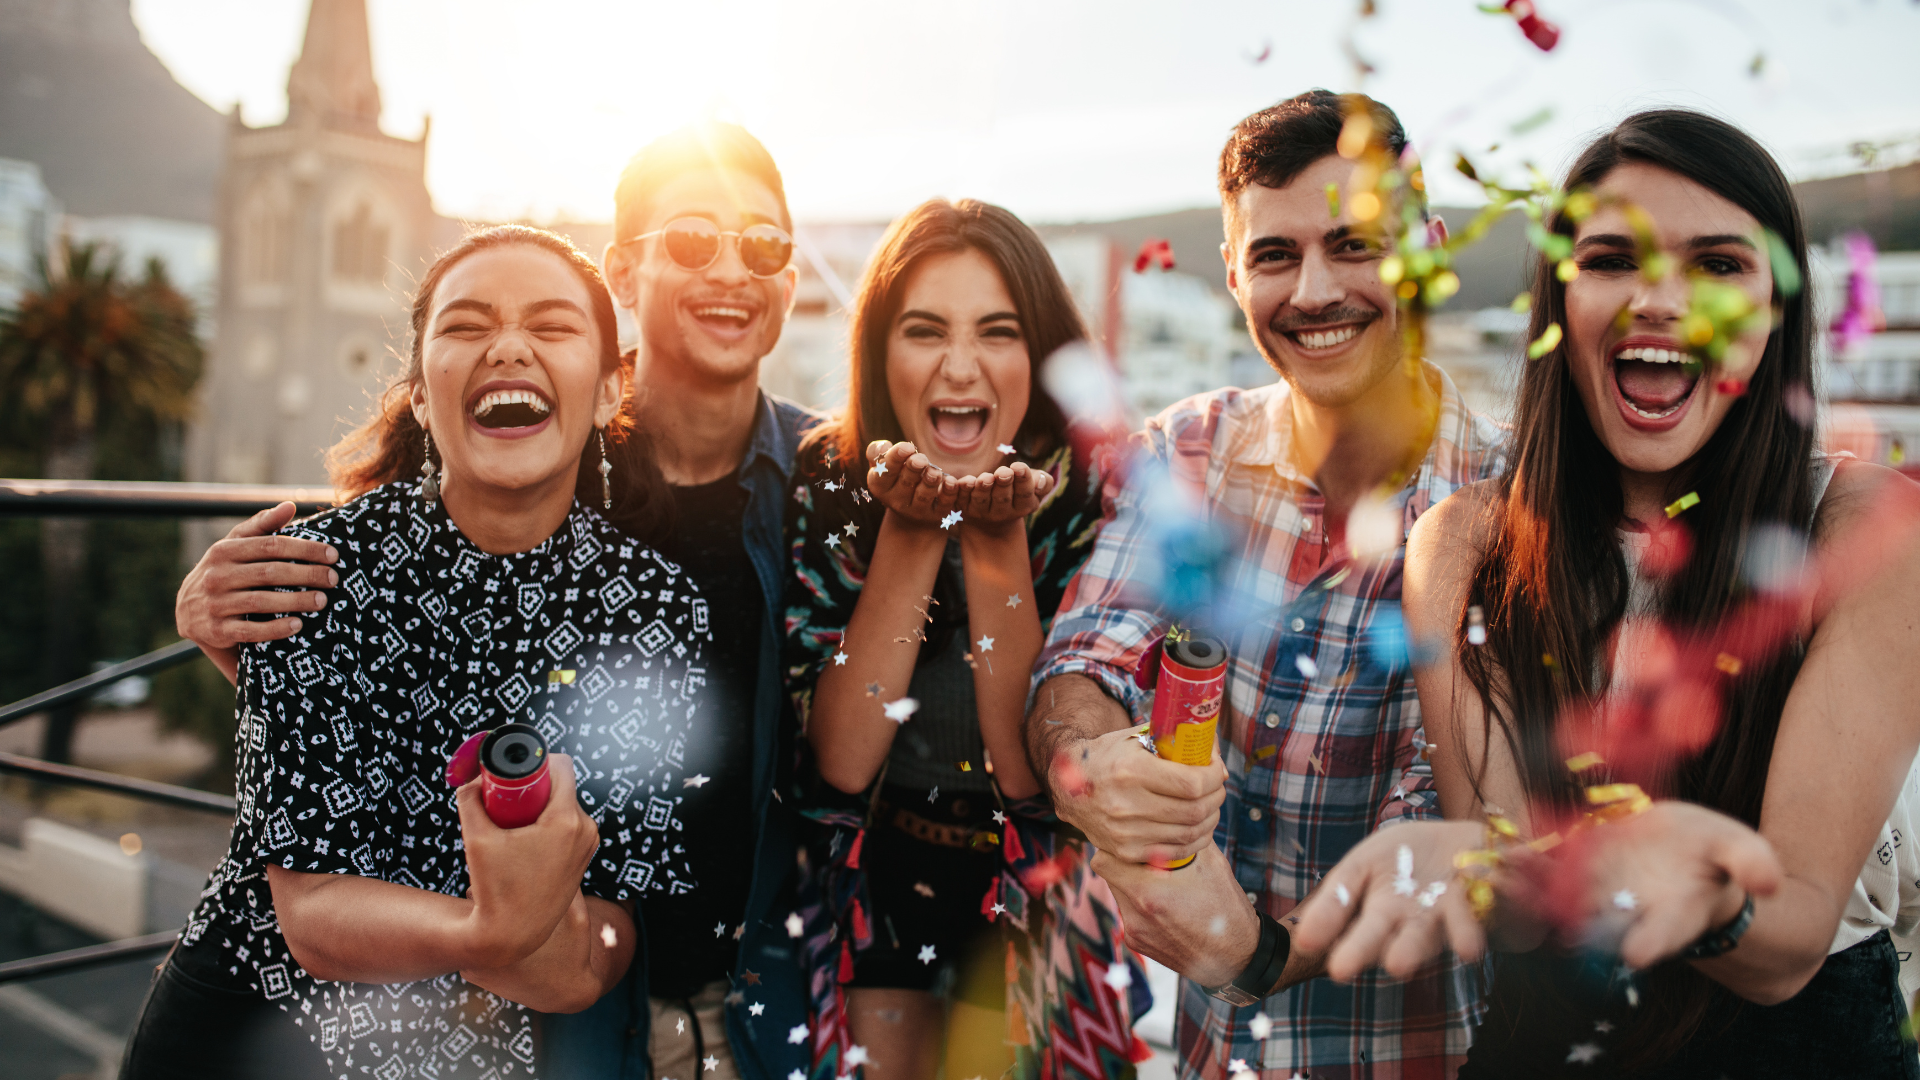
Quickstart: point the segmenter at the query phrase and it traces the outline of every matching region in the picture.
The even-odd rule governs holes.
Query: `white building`
[[[172,285],[192,302],[200,316],[199,331],[202,340],[212,342],[214,333],[214,314],[218,301],[219,234],[211,225],[139,215],[80,217],[69,215],[62,221],[66,236],[75,244],[96,243],[118,256],[123,277],[130,280],[142,276],[149,259],[160,259]]]
[[[0,158],[0,310],[14,308],[23,293],[38,286],[40,260],[49,254],[61,215],[60,206],[44,184],[40,168],[34,163]]]

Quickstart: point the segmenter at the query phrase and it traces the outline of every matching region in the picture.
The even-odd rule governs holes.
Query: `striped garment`
[[[1504,464],[1505,430],[1465,409],[1450,378],[1426,365],[1442,396],[1435,438],[1414,476],[1388,506],[1401,525],[1391,555],[1358,560],[1325,532],[1323,495],[1291,464],[1289,389],[1284,383],[1249,391],[1227,389],[1182,400],[1152,420],[1136,440],[1232,539],[1232,598],[1255,609],[1230,635],[1229,712],[1221,738],[1229,769],[1228,792],[1215,836],[1244,888],[1270,916],[1283,917],[1344,854],[1376,827],[1393,821],[1440,816],[1428,768],[1421,759],[1420,721],[1400,604],[1405,532],[1421,513],[1463,485],[1498,475]],[[1484,978],[1449,955],[1406,983],[1371,973],[1349,987],[1321,977],[1275,994],[1256,1007],[1235,1009],[1183,979],[1176,1037],[1183,1079],[1221,1080],[1241,1068],[1305,1073],[1316,1080],[1344,1077],[1391,1080],[1450,1076],[1464,1058]],[[1129,603],[1153,574],[1167,513],[1142,510],[1147,498],[1137,461],[1128,484],[1108,483],[1109,515],[1093,553],[1068,590],[1037,667],[1036,683],[1069,672],[1092,677],[1144,722],[1151,702],[1130,677],[1138,658],[1166,627],[1164,615]],[[1272,1021],[1271,1037],[1257,1041],[1250,1028],[1260,1012]]]

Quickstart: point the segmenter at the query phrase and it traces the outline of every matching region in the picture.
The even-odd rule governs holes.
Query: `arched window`
[[[290,227],[283,201],[273,190],[261,189],[248,201],[240,222],[241,276],[243,283],[269,285],[284,282]]]
[[[377,285],[384,280],[388,258],[389,228],[375,219],[368,204],[364,201],[357,204],[352,212],[333,226],[332,273],[337,280]]]

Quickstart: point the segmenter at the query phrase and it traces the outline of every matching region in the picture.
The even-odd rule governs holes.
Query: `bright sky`
[[[649,138],[706,112],[746,124],[782,164],[795,214],[807,220],[885,219],[932,195],[983,197],[1036,221],[1087,220],[1213,204],[1213,167],[1226,132],[1240,116],[1310,86],[1356,89],[1356,74],[1342,50],[1358,0],[697,0],[367,0],[387,131],[414,137],[432,114],[428,183],[441,213],[482,218],[611,218],[611,193],[622,162]],[[1383,0],[1353,38],[1377,69],[1363,87],[1396,109],[1431,161],[1458,147],[1510,169],[1530,160],[1552,171],[1567,161],[1577,140],[1636,109],[1670,103],[1710,110],[1743,125],[1775,149],[1795,177],[1849,171],[1841,152],[1850,141],[1920,137],[1920,79],[1913,77],[1920,5],[1906,0],[1537,0],[1564,37],[1551,55],[1528,45],[1511,19],[1481,14],[1473,0]],[[272,124],[284,117],[286,72],[298,53],[309,0],[131,0],[144,39],[186,86],[222,110],[239,100],[249,124]],[[1439,202],[1473,201],[1470,187],[1435,176]],[[1511,129],[1546,108],[1553,118],[1519,136]]]

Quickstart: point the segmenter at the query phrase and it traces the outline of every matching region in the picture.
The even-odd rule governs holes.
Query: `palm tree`
[[[191,302],[172,286],[159,259],[149,260],[142,278],[124,278],[117,258],[95,244],[62,244],[54,259],[39,261],[39,288],[23,295],[17,309],[0,314],[0,418],[13,432],[32,432],[42,450],[42,475],[49,479],[91,479],[95,468],[96,435],[104,426],[143,420],[174,423],[187,419],[204,359]],[[46,618],[42,644],[42,678],[48,687],[85,674],[83,621],[76,605],[87,560],[87,528],[82,519],[43,519],[41,538]],[[78,707],[66,707],[48,718],[41,755],[47,760],[68,761]]]

